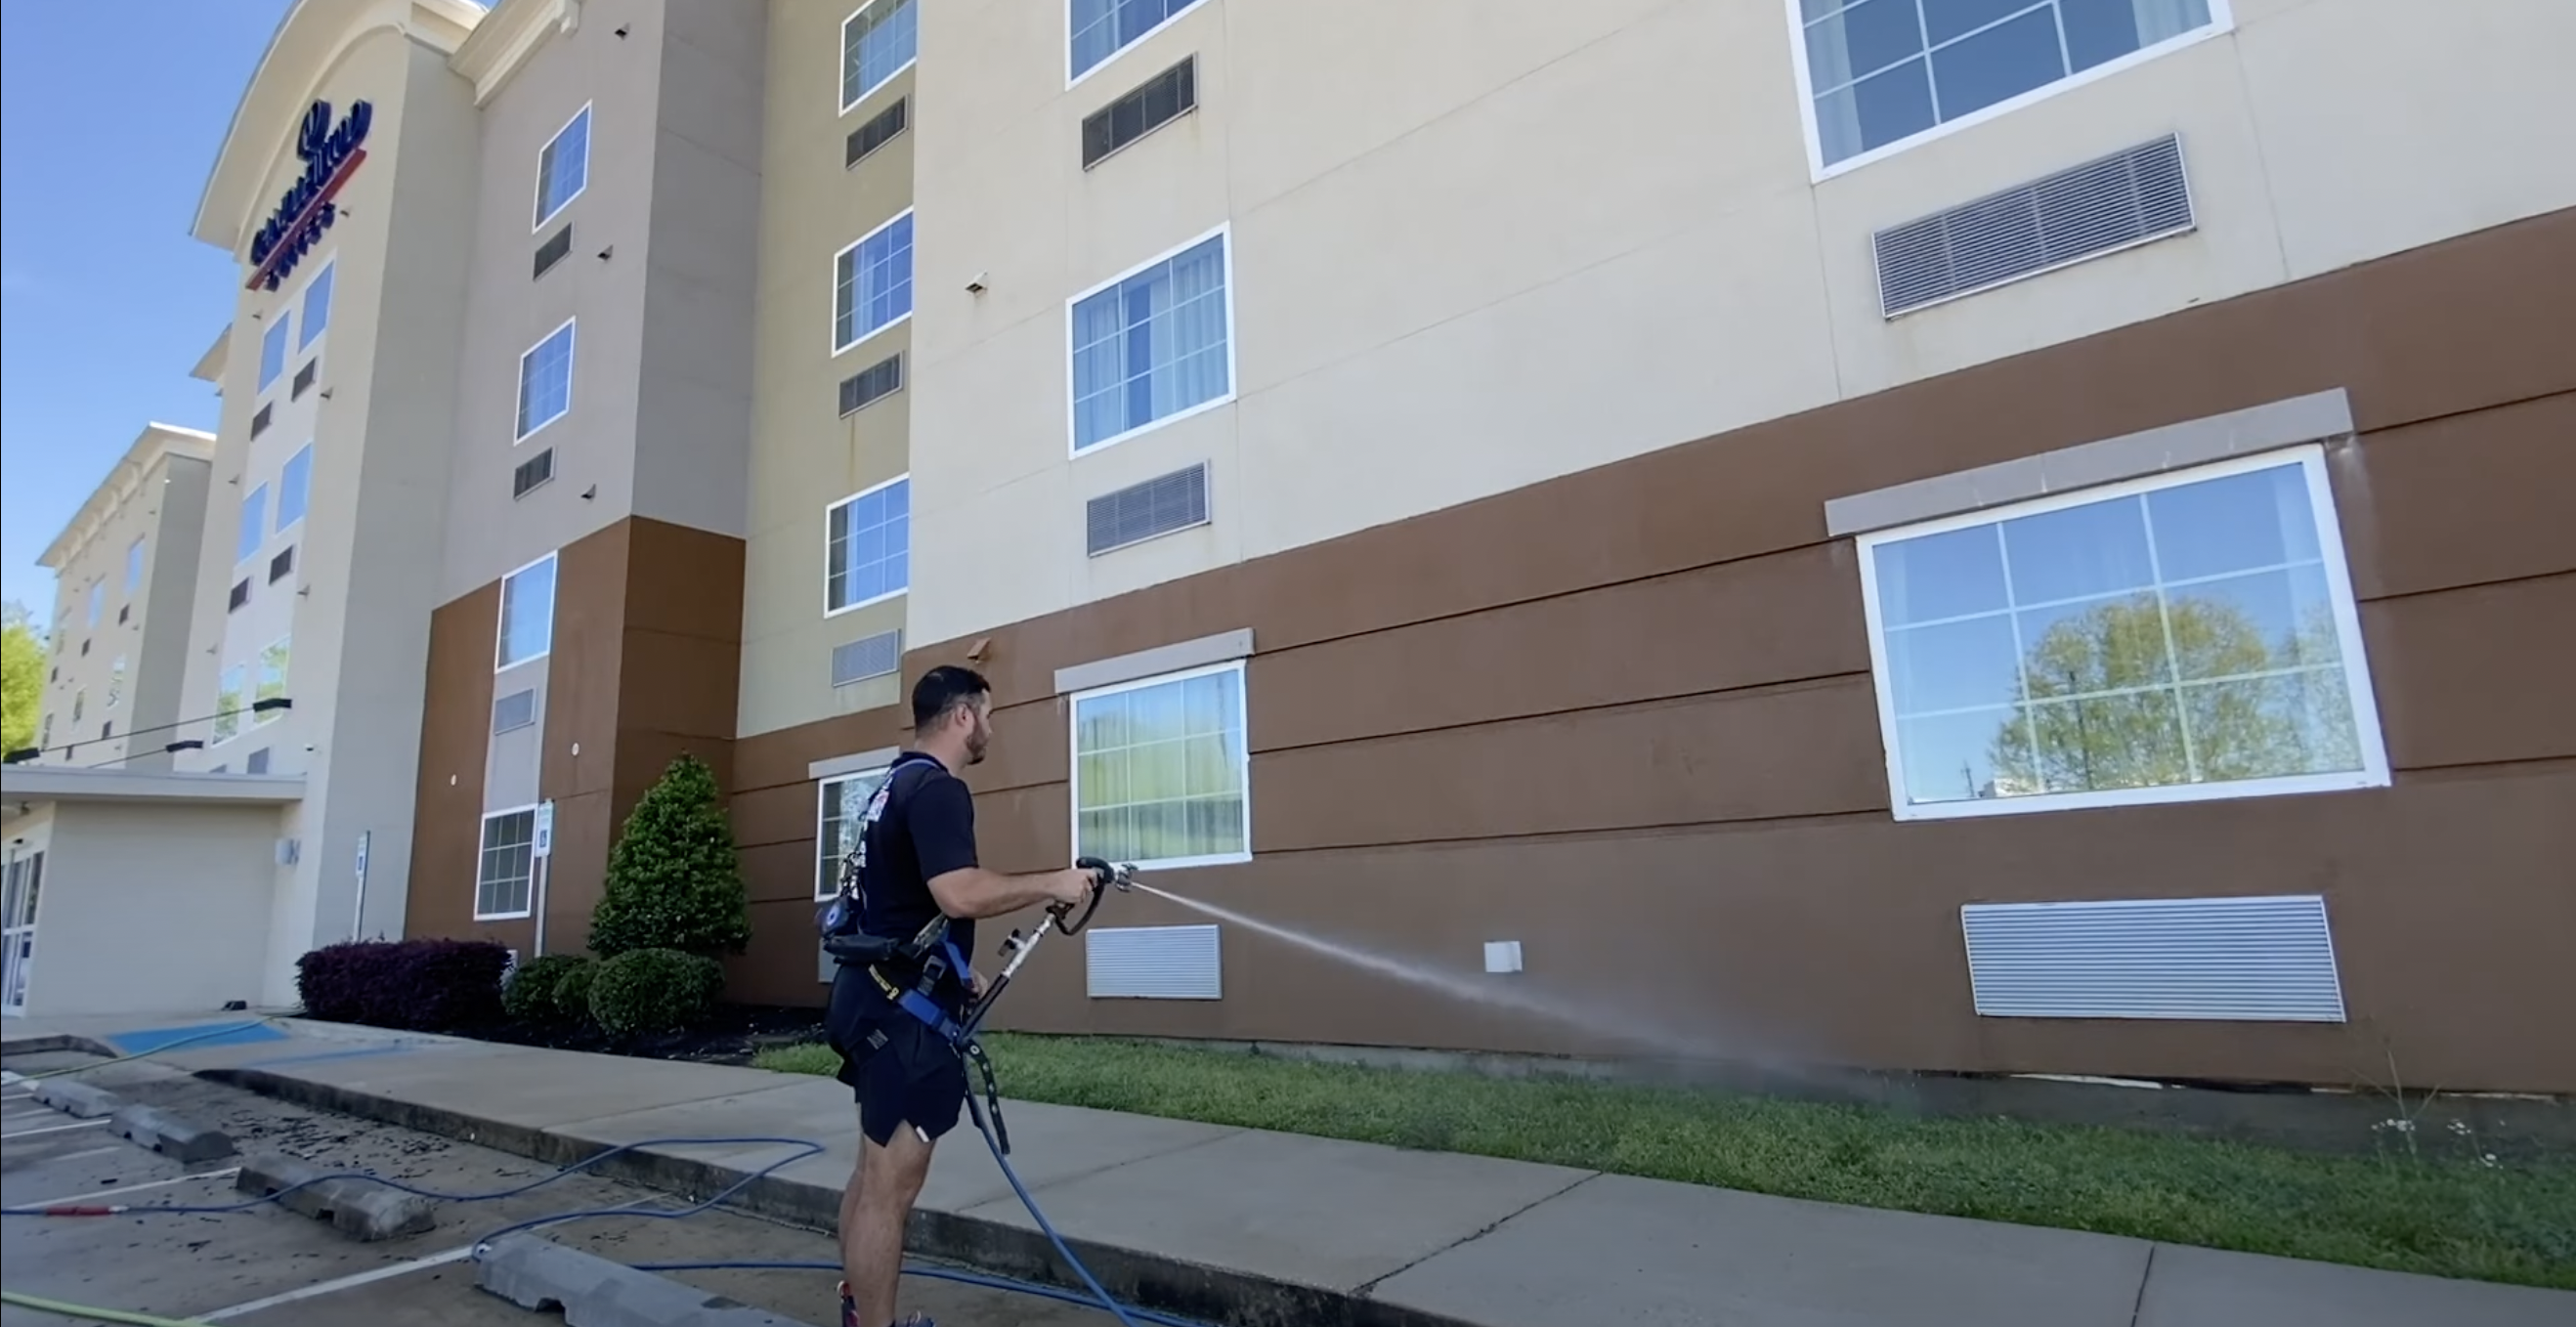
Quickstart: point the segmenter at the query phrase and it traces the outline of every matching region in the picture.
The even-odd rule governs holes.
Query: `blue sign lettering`
[[[249,255],[255,269],[248,286],[274,290],[335,221],[339,211],[333,198],[364,156],[362,146],[372,122],[372,104],[362,99],[352,103],[346,115],[334,124],[329,102],[316,101],[308,108],[297,134],[296,153],[305,164],[304,171],[281,197],[270,218],[254,236]]]

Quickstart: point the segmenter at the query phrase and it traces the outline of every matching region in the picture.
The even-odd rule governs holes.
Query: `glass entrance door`
[[[0,969],[0,1012],[17,1017],[25,1013],[28,980],[35,940],[35,926],[45,854],[40,851],[7,861],[5,885],[5,910],[0,913]]]

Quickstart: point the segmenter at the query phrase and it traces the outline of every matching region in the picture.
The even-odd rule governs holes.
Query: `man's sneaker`
[[[841,1305],[841,1327],[864,1327],[858,1316],[858,1310],[847,1284],[844,1280],[839,1285]],[[936,1327],[935,1322],[916,1312],[893,1327]]]

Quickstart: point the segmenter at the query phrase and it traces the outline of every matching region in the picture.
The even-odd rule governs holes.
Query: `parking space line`
[[[185,1183],[194,1180],[228,1180],[240,1174],[240,1166],[220,1170],[182,1175],[162,1180],[123,1186],[94,1192],[47,1200],[25,1206],[48,1207],[64,1206],[114,1196]]]
[[[129,1148],[122,1146],[109,1146],[80,1151],[57,1157],[45,1158],[43,1164],[57,1164],[100,1156],[128,1153]]]
[[[110,1119],[101,1118],[69,1124],[38,1129],[0,1133],[0,1140],[13,1140],[103,1126],[112,1123]]]
[[[416,1271],[462,1260],[472,1255],[475,1245],[466,1245],[414,1260],[344,1277],[208,1313],[197,1315],[197,1320],[211,1323],[239,1317],[307,1299],[320,1297],[409,1274]]]

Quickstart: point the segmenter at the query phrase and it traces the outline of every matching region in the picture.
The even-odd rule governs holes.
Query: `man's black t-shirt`
[[[978,865],[971,797],[966,785],[935,758],[914,751],[900,758],[888,775],[893,788],[883,813],[866,832],[860,928],[870,935],[909,941],[941,913],[927,882],[945,873]],[[947,934],[960,956],[973,958],[974,922],[955,919]],[[962,982],[945,993],[952,998],[963,995]]]

